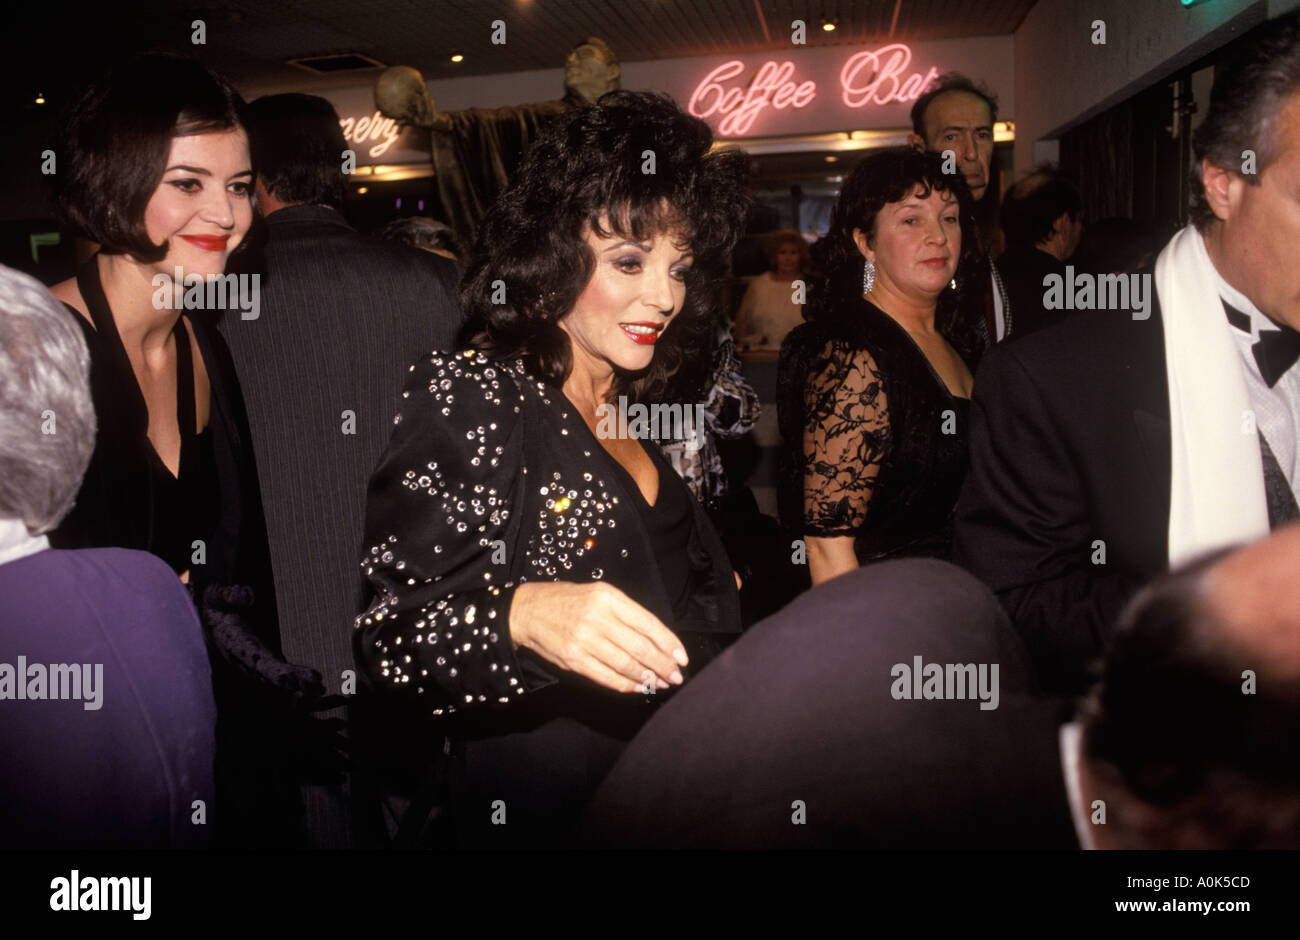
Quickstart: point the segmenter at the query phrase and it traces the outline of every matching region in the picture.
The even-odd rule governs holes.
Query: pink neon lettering
[[[940,73],[933,66],[924,77],[916,73],[900,83],[900,77],[910,62],[912,55],[909,47],[901,43],[895,43],[873,50],[856,53],[847,60],[840,74],[843,101],[848,107],[858,108],[870,103],[883,105],[893,101],[905,102],[919,97],[923,88]],[[859,74],[866,71],[866,84],[859,84]]]
[[[705,119],[721,109],[725,113],[735,107],[732,96],[733,91],[738,99],[740,92],[735,89],[725,92],[720,83],[739,74],[744,68],[744,64],[738,60],[732,60],[721,65],[713,70],[697,85],[688,102],[688,111],[693,115]],[[705,103],[710,95],[714,96],[710,105]]]
[[[724,136],[745,134],[750,128],[761,111],[769,105],[777,110],[806,107],[816,95],[816,82],[808,81],[798,84],[791,80],[795,67],[792,62],[766,61],[759,69],[750,85],[743,93],[736,87],[724,90],[722,82],[737,76],[745,69],[742,61],[732,60],[714,69],[697,85],[688,102],[688,111],[698,117],[707,118],[715,114],[724,114],[717,131]]]
[[[750,131],[760,114],[769,107],[776,110],[800,109],[812,104],[817,94],[816,81],[795,82],[793,62],[769,60],[762,64],[747,87],[727,83],[741,78],[746,66],[741,60],[731,60],[716,67],[696,86],[688,102],[688,112],[701,118],[719,117],[717,132],[723,136],[743,135]],[[911,48],[900,42],[875,49],[855,53],[845,63],[840,73],[842,100],[850,108],[860,108],[870,104],[882,105],[915,100],[940,72],[933,66],[923,76],[920,72],[906,73],[912,57]]]

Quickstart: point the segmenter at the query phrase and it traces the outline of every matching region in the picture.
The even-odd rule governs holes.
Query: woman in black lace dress
[[[953,284],[961,263],[969,193],[961,177],[943,174],[941,158],[906,149],[880,151],[863,160],[846,182],[833,214],[824,298],[811,322],[794,329],[782,347],[778,387],[779,422],[786,443],[781,496],[782,517],[804,540],[813,585],[872,561],[905,555],[949,556],[952,512],[967,466],[967,419],[974,364],[974,328],[957,320],[959,305]]]

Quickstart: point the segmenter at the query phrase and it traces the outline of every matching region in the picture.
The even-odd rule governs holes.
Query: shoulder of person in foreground
[[[596,845],[679,847],[901,847],[928,839],[955,847],[972,835],[971,807],[981,806],[980,819],[1015,817],[1013,825],[990,824],[997,845],[1069,845],[1069,820],[1063,793],[1044,789],[1060,772],[1052,721],[1055,704],[1043,703],[1032,734],[1022,722],[1019,706],[1037,701],[1029,660],[994,596],[971,576],[946,562],[909,558],[863,567],[814,589],[755,626],[653,716],[621,756],[588,808],[583,833]],[[1032,766],[1032,774],[1014,774],[999,787],[978,772],[993,752],[1018,772]],[[936,668],[949,678],[948,693],[936,696],[920,687]],[[958,668],[969,680],[956,695],[951,677]],[[928,774],[944,766],[951,772],[940,781]],[[918,707],[922,698],[950,698]]]
[[[30,805],[47,807],[57,818],[19,822],[19,833],[45,831],[48,846],[155,847],[202,845],[209,826],[196,824],[193,815],[213,813],[213,762],[216,716],[209,659],[196,613],[187,592],[169,566],[151,554],[119,547],[72,550],[47,550],[0,567],[0,583],[19,578],[39,601],[39,609],[24,608],[23,591],[14,591],[1,621],[20,615],[21,623],[5,623],[3,635],[20,643],[29,661],[48,666],[48,697],[55,697],[56,669],[64,692],[78,693],[82,700],[58,715],[60,745],[34,743],[42,725],[10,725],[3,736],[30,750],[50,747],[45,775],[53,790],[42,795],[24,787]],[[93,790],[73,805],[59,804],[71,774],[83,778]]]
[[[71,550],[51,549],[30,555],[0,567],[0,576],[29,580],[35,590],[36,584],[57,584],[72,591],[61,595],[45,591],[39,593],[48,600],[79,601],[92,610],[103,607],[116,617],[120,614],[128,620],[128,627],[143,613],[155,613],[193,623],[197,634],[197,616],[187,590],[169,566],[155,555],[143,551],[117,547],[98,547]],[[186,635],[182,630],[175,637],[182,638]]]

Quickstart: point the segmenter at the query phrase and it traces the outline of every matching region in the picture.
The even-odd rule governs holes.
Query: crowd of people
[[[1196,133],[1192,222],[1161,247],[1134,223],[1107,219],[1088,243],[1079,190],[1054,167],[1037,167],[1000,196],[993,154],[997,99],[965,76],[943,75],[914,104],[910,145],[869,152],[844,181],[827,234],[812,254],[797,231],[776,232],[731,328],[718,302],[750,202],[744,153],[714,148],[711,130],[664,95],[617,90],[552,118],[466,246],[432,220],[400,220],[369,236],[345,221],[339,118],[323,98],[275,94],[250,103],[195,60],[153,54],[129,61],[89,87],[65,120],[54,198],[65,228],[98,248],[70,279],[52,286],[0,269],[0,699],[0,746],[15,767],[0,803],[0,839],[24,846],[412,847],[1300,847],[1300,594],[1290,570],[1300,553],[1300,299],[1295,192],[1300,191],[1300,29],[1282,24],[1217,73],[1210,109]],[[717,441],[743,434],[759,417],[734,348],[779,350],[781,559],[743,567],[720,503],[728,487]],[[1077,270],[1154,285],[1107,309],[1056,310],[1044,287]],[[742,570],[785,571],[800,596],[756,611]],[[199,297],[214,282],[226,288],[219,305]],[[1245,149],[1259,154],[1258,173],[1242,173]]]

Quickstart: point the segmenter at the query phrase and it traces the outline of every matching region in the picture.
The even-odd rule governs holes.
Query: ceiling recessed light
[[[45,97],[41,94],[38,94],[34,100],[36,105],[43,105],[46,101]]]
[[[357,189],[357,193],[364,196],[368,191],[368,186],[359,186]]]
[[[458,63],[462,62],[464,58],[463,54],[459,53],[453,53],[450,58],[451,62]]]
[[[836,29],[838,24],[836,19],[822,20],[822,29],[827,32],[832,32]]]
[[[829,163],[833,163],[838,161],[838,157],[835,155],[826,155],[824,158],[825,162]]]

